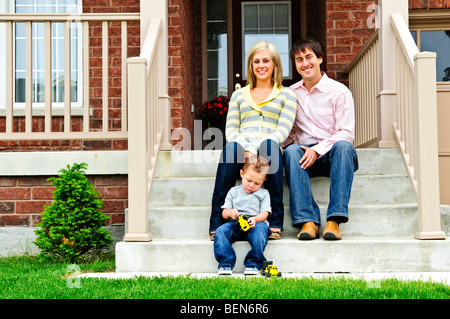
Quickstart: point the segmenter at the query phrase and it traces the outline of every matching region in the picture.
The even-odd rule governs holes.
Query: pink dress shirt
[[[290,87],[296,92],[298,105],[295,122],[289,136],[282,146],[287,146],[293,142],[300,145],[307,145],[318,144],[312,147],[321,157],[331,150],[332,146],[337,142],[343,140],[352,143],[354,138],[355,119],[354,110],[354,103],[352,95],[349,89],[345,85],[329,78],[324,72],[321,80],[312,88],[310,92],[306,89],[302,80]]]

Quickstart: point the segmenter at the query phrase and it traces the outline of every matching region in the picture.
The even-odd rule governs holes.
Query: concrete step
[[[157,168],[155,172],[155,177],[181,177],[213,177],[216,175],[217,165],[220,157],[221,151],[192,151],[170,152],[160,152],[158,159]],[[399,150],[395,148],[390,149],[357,149],[360,169],[355,173],[358,175],[376,175],[399,174],[406,174]]]
[[[435,272],[448,271],[450,264],[450,241],[422,241],[409,238],[395,237],[352,237],[348,236],[339,241],[328,241],[321,239],[310,241],[302,241],[295,239],[283,239],[276,241],[270,241],[265,251],[266,258],[273,261],[281,272],[288,273],[365,273],[388,272]],[[176,239],[170,240],[155,240],[151,242],[141,243],[120,242],[116,244],[116,272],[177,272],[200,273],[217,273],[217,262],[214,257],[213,242],[207,239],[199,240]],[[246,242],[236,242],[234,246],[237,256],[237,261],[234,273],[243,272],[243,260],[251,246]]]
[[[340,228],[342,233],[346,236],[367,236],[371,237],[382,236],[409,236],[418,231],[417,209],[417,205],[413,204],[397,204],[395,205],[353,205],[349,207],[349,213],[350,219],[348,223],[342,224]],[[149,220],[149,229],[154,239],[207,239],[208,235],[210,214],[211,210],[209,206],[207,207],[166,207],[150,208],[148,216]],[[289,207],[285,207],[285,211],[284,230],[282,234],[283,238],[295,238],[299,230],[291,225],[292,221]],[[326,206],[320,206],[322,223],[325,224],[326,218]],[[324,226],[320,226],[321,233]]]
[[[211,204],[212,195],[215,181],[215,177],[184,177],[182,178],[155,178],[153,182],[150,197],[150,207],[183,206],[207,206]],[[355,175],[350,202],[352,204],[386,204],[415,203],[415,197],[408,177],[402,174],[397,174],[393,175]],[[311,185],[315,200],[319,204],[328,203],[329,195],[329,179],[322,177],[312,178]],[[289,190],[285,181],[284,192],[284,201],[285,205],[289,205]]]

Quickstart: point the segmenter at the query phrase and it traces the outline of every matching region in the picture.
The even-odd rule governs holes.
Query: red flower
[[[226,112],[228,111],[229,99],[225,96],[222,95],[214,97],[212,101],[205,101],[201,104],[204,106],[199,109],[202,113],[202,117],[208,119],[217,118],[217,117],[221,118],[225,118],[226,116]]]

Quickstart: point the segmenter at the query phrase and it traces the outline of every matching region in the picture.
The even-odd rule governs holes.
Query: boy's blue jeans
[[[209,232],[215,231],[220,226],[226,222],[222,217],[222,210],[221,206],[224,204],[226,196],[229,190],[236,185],[236,180],[241,177],[239,174],[244,162],[245,150],[241,145],[235,142],[231,142],[224,146],[218,166],[213,194],[210,221]],[[283,193],[283,161],[279,144],[269,138],[260,144],[259,155],[267,158],[270,162],[270,169],[263,187],[267,189],[270,195],[272,214],[268,217],[268,221],[271,227],[283,230],[284,216]]]
[[[251,249],[247,254],[244,260],[244,266],[261,269],[264,261],[267,261],[263,253],[268,242],[268,238],[270,231],[269,227],[266,223],[260,222],[256,223],[255,227],[246,232],[242,231],[239,224],[235,220],[231,220],[218,228],[215,233],[214,238],[214,255],[219,264],[218,267],[230,267],[233,269],[236,263],[236,254],[232,244],[239,240],[246,240],[251,244]]]
[[[309,168],[305,170],[301,168],[299,161],[305,153],[298,144],[288,146],[283,154],[287,180],[290,194],[290,207],[292,219],[292,225],[297,227],[306,222],[313,222],[317,225],[321,225],[320,211],[318,206],[313,197],[310,184],[310,177],[325,176],[330,177],[330,197],[327,213],[327,220],[331,217],[338,217],[341,222],[348,222],[348,205],[350,197],[354,173],[358,168],[358,162],[356,150],[351,143],[344,141],[340,141],[335,143],[331,151],[320,158]]]

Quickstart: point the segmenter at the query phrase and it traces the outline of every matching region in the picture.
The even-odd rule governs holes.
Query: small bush
[[[66,262],[74,263],[81,261],[86,254],[97,252],[109,246],[113,241],[107,230],[103,227],[109,217],[102,214],[100,209],[104,206],[99,194],[84,175],[87,163],[75,164],[71,167],[67,164],[67,169],[60,169],[60,176],[47,179],[57,188],[53,191],[54,201],[50,206],[46,206],[42,216],[42,221],[38,224],[40,228],[35,231],[37,237],[35,243],[41,250],[41,260],[50,257]]]

